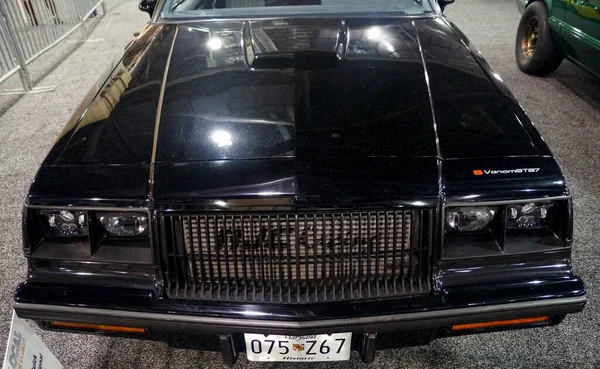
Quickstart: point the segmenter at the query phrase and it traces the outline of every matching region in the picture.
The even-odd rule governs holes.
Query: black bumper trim
[[[347,332],[363,332],[367,333],[448,327],[452,325],[538,316],[554,316],[583,311],[587,299],[584,295],[576,297],[560,298],[472,307],[452,308],[440,310],[378,316],[302,321],[287,321],[269,320],[267,316],[262,319],[253,319],[250,312],[247,319],[221,318],[188,315],[144,312],[23,303],[15,302],[14,307],[19,317],[41,321],[59,321],[139,327],[160,330],[226,334],[231,333],[301,334]]]

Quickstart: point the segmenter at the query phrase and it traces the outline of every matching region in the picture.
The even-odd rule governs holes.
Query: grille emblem
[[[261,248],[278,249],[286,249],[289,247],[288,240],[294,237],[295,231],[295,227],[270,228],[264,227],[249,237],[245,237],[242,227],[239,228],[219,228],[216,247],[222,250],[226,247],[230,250],[245,248],[246,249],[257,249]],[[377,239],[385,235],[381,232],[372,236],[368,239],[364,237],[352,237],[350,231],[345,232],[343,236],[339,235],[334,238],[329,238],[325,239],[322,237],[315,239],[314,230],[311,226],[301,229],[298,233],[298,241],[300,246],[312,249],[324,246],[329,249],[342,247],[351,245],[352,248],[359,246],[363,253],[374,247]]]

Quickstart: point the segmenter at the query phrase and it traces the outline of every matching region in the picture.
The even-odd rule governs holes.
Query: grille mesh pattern
[[[278,303],[306,303],[369,298],[423,293],[429,291],[429,245],[422,246],[422,224],[424,211],[403,210],[399,211],[377,211],[298,213],[262,213],[163,215],[160,220],[164,256],[164,269],[168,295],[173,298]]]

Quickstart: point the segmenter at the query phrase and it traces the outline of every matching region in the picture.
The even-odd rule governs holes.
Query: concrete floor
[[[575,199],[575,225],[574,268],[587,282],[589,302],[584,313],[567,317],[564,323],[556,327],[499,333],[440,340],[427,347],[384,351],[379,352],[372,368],[511,368],[543,368],[552,369],[575,368],[600,368],[600,303],[597,290],[600,286],[600,278],[594,269],[599,265],[597,247],[600,224],[597,219],[600,209],[600,82],[566,61],[557,71],[546,78],[530,77],[519,72],[514,61],[514,39],[519,18],[513,0],[460,0],[447,8],[447,14],[480,49],[489,62],[504,79],[542,133],[562,165]],[[146,21],[147,17],[136,10],[136,0],[110,0],[108,14],[99,22],[91,36],[92,41],[78,48],[40,83],[44,85],[57,85],[56,93],[24,96],[17,101],[0,97],[0,115],[4,106],[12,105],[0,118],[0,252],[0,353],[3,357],[11,310],[11,294],[16,284],[24,278],[26,267],[25,260],[21,257],[20,212],[22,200],[39,164],[65,122],[96,77],[112,57],[118,55],[129,36]],[[214,353],[172,349],[161,343],[78,335],[41,332],[42,338],[66,368],[221,368],[220,356]],[[237,368],[363,368],[354,352],[350,362],[320,364],[265,364],[249,363],[242,357]]]

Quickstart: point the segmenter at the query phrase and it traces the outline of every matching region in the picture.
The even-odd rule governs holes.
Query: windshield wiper
[[[177,0],[173,5],[170,10],[172,12],[177,10],[181,5],[187,1],[188,0]],[[205,2],[203,1],[204,0],[200,1],[200,4],[202,4]]]
[[[175,3],[170,9],[171,12],[175,11],[182,3],[186,1],[187,0],[179,0],[175,2]]]

